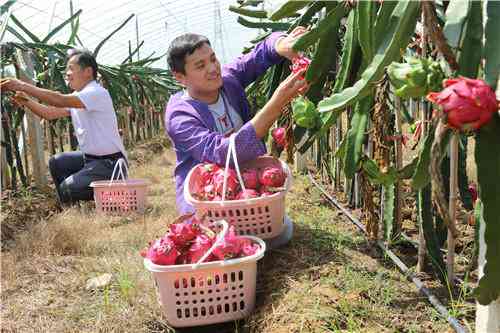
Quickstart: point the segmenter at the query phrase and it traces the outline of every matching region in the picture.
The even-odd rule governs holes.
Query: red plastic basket
[[[134,212],[137,213],[143,213],[145,209],[147,194],[147,188],[149,184],[148,180],[138,179],[125,179],[122,169],[122,165],[127,169],[125,160],[119,159],[116,164],[111,179],[103,181],[95,181],[90,184],[94,191],[94,199],[96,206],[96,211],[109,214],[118,214]],[[115,179],[115,175],[118,166],[119,170],[117,178],[121,176],[121,180]]]
[[[184,186],[184,194],[185,200],[195,208],[196,213],[199,217],[205,215],[207,219],[211,222],[224,219],[234,226],[236,231],[239,235],[253,235],[263,239],[273,238],[279,236],[282,232],[285,226],[284,222],[285,212],[285,201],[286,195],[292,184],[292,174],[287,164],[280,160],[270,156],[264,156],[240,165],[244,168],[260,168],[268,166],[275,166],[283,169],[286,175],[285,190],[266,197],[261,197],[241,200],[219,201],[204,201],[198,200],[191,195],[200,176],[200,170],[201,164],[194,167],[188,174]],[[235,169],[239,174],[239,166]]]

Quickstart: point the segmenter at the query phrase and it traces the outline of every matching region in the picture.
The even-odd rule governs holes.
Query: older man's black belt
[[[115,159],[124,158],[123,154],[120,152],[115,153],[106,155],[98,155],[84,154],[84,158],[87,159],[95,159],[99,160],[110,159]]]

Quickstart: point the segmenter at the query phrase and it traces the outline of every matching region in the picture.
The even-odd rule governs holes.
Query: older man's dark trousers
[[[114,154],[115,156],[107,158],[94,157],[78,152],[67,152],[58,154],[51,157],[49,161],[49,170],[55,185],[59,200],[62,205],[67,205],[72,204],[78,201],[86,201],[93,200],[93,189],[89,186],[92,181],[107,180],[111,178],[114,167],[121,154]]]

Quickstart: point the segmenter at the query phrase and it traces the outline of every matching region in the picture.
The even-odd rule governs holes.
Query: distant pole
[[[136,15],[136,37],[137,53],[137,58],[138,62],[140,60],[139,49],[139,30],[138,19],[138,15]]]
[[[48,33],[51,31],[53,20],[55,16],[55,12],[58,1],[55,1],[54,4],[52,14],[49,22]]]
[[[165,27],[166,39],[168,39],[168,23],[169,22],[165,21]],[[168,70],[169,65],[168,67],[168,61],[166,57],[166,67]]]

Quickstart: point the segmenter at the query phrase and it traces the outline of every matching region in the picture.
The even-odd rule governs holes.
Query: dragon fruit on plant
[[[463,131],[477,130],[482,126],[490,121],[494,113],[498,110],[498,106],[495,94],[491,87],[481,80],[458,77],[460,78],[444,80],[444,89],[440,92],[432,92],[427,95],[428,100],[441,106],[447,117],[447,121],[449,126],[458,130]]]
[[[477,188],[475,183],[470,183],[468,188],[468,192],[470,193],[472,200],[473,206],[478,198],[478,195]]]
[[[272,136],[274,141],[275,141],[276,145],[282,148],[286,148],[287,144],[286,136],[286,132],[285,128],[281,127],[280,127],[273,129],[271,133]]]
[[[259,181],[263,186],[272,187],[281,187],[285,184],[286,177],[285,173],[282,168],[274,166],[266,167],[260,171],[259,176]]]
[[[312,61],[308,58],[304,56],[299,56],[292,59],[291,71],[295,74],[303,69],[307,70],[309,65],[311,62]],[[300,75],[302,76],[300,77],[303,81],[304,77],[305,79],[304,75]]]
[[[395,94],[403,99],[412,98],[423,97],[429,92],[438,89],[444,77],[444,74],[439,63],[431,59],[411,57],[406,57],[404,63],[393,62],[386,68],[391,82],[395,89]]]

